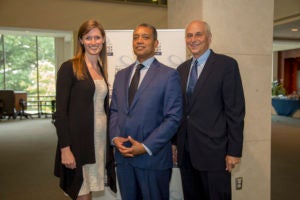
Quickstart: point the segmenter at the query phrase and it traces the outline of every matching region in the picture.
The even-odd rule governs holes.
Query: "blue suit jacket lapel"
[[[136,93],[132,103],[131,106],[132,107],[134,106],[141,95],[142,95],[143,91],[145,91],[147,87],[150,83],[155,77],[155,75],[157,70],[158,64],[158,62],[155,58],[154,60],[147,72],[138,89]],[[127,98],[128,96],[128,91],[127,93]]]
[[[133,69],[135,64],[133,64],[129,66],[126,74],[124,78],[125,78],[124,84],[125,83],[123,86],[124,87],[124,91],[126,91],[124,97],[125,95],[125,101],[128,108],[129,106],[128,98],[129,92],[129,87],[131,79],[131,73]],[[133,101],[131,105],[132,107],[133,103]]]

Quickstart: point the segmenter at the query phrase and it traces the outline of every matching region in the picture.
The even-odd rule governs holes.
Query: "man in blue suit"
[[[117,174],[122,200],[169,200],[169,183],[171,175],[172,165],[172,157],[171,140],[177,130],[182,114],[182,98],[179,74],[176,70],[168,67],[159,62],[154,58],[155,50],[158,44],[156,28],[148,24],[139,24],[133,32],[133,49],[137,58],[136,62],[124,69],[118,72],[115,78],[112,95],[110,122],[110,138],[116,149],[115,153],[115,157],[117,165]]]

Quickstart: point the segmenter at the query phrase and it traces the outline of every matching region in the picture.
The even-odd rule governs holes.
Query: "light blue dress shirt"
[[[209,49],[205,51],[205,53],[198,58],[197,59],[198,63],[197,68],[197,72],[198,78],[200,77],[201,73],[203,70],[205,64],[211,52],[211,50]],[[193,58],[190,69],[189,76],[187,77],[190,77],[191,70],[194,63],[196,59],[194,58]],[[187,87],[189,83],[189,78],[188,80]]]

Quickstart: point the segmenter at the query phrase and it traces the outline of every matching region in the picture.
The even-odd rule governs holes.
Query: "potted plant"
[[[272,96],[276,96],[281,95],[285,96],[286,95],[286,91],[281,83],[280,83],[276,80],[277,81],[273,81],[272,84]]]

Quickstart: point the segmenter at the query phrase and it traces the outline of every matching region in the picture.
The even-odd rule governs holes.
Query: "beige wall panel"
[[[277,20],[282,19],[288,17],[292,17],[296,15],[300,18],[300,1],[298,0],[274,0],[274,20]]]
[[[262,1],[258,0],[254,1],[218,0],[214,0],[212,1],[204,1],[203,4],[204,9],[203,12],[203,20],[207,21],[211,26],[213,38],[212,47],[222,51],[222,52],[242,54],[269,54],[272,50],[272,45],[273,41],[272,37],[273,29],[273,0],[266,0]],[[267,8],[269,12],[266,11]]]
[[[94,18],[100,21],[106,29],[132,29],[138,24],[144,22],[152,24],[158,28],[167,28],[167,8],[163,7],[145,6],[127,4],[111,3],[87,0],[28,0],[24,1],[14,0],[0,0],[0,26],[5,27],[13,27],[36,28],[43,29],[66,30],[77,30],[80,24],[87,19]]]
[[[190,21],[194,19],[201,19],[203,10],[202,7],[202,0],[179,0],[181,1],[175,0],[168,0],[168,8],[169,28],[185,28],[186,24]]]
[[[260,141],[246,142],[243,154],[243,158],[239,166],[234,170],[232,174],[232,178],[233,200],[266,200],[271,199],[270,194],[270,185],[271,181],[270,174],[270,168],[271,164],[270,160],[271,152],[271,144],[269,140],[264,141]],[[235,190],[235,177],[243,177],[243,186],[242,190]]]
[[[243,84],[244,91],[246,103],[246,110],[245,129],[244,138],[245,142],[249,141],[258,140],[271,140],[270,129],[271,100],[271,87],[272,55],[233,55],[227,54],[233,57],[238,61]],[[270,77],[262,76],[262,75],[270,74]],[[259,123],[264,122],[266,123]]]

